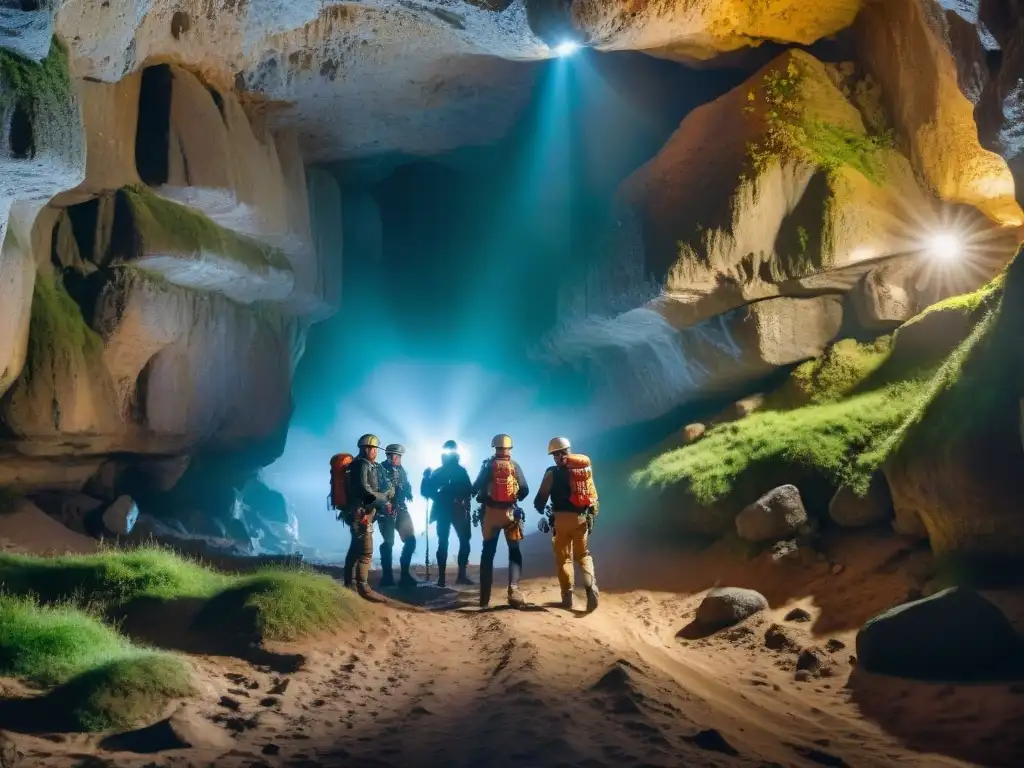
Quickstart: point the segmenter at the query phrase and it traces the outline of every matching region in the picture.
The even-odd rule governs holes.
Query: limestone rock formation
[[[744,303],[769,296],[847,289],[858,273],[881,258],[915,249],[917,235],[906,223],[933,213],[935,203],[917,184],[907,160],[870,133],[885,126],[869,82],[850,70],[831,69],[803,52],[788,52],[751,77],[746,84],[690,114],[659,154],[627,181],[621,193],[623,204],[636,213],[642,234],[645,266],[651,274],[664,276],[662,294],[649,305],[679,329]],[[875,124],[866,126],[864,116],[841,89],[860,95],[864,112]],[[844,142],[854,150],[837,150]]]
[[[973,205],[997,222],[1013,226],[1024,224],[1024,214],[1015,199],[1014,180],[1004,161],[996,155],[983,149],[978,141],[973,105],[960,90],[956,63],[941,34],[934,27],[934,12],[942,9],[930,0],[891,0],[867,4],[857,20],[856,33],[860,58],[882,86],[887,107],[899,132],[908,143],[915,169],[941,199]]]
[[[627,49],[644,50],[656,55],[685,60],[702,60],[747,46],[756,46],[767,40],[809,44],[838,32],[852,23],[861,5],[861,0],[829,0],[818,3],[806,3],[799,0],[772,0],[760,4],[741,0],[707,1],[687,4],[608,2],[601,0],[575,0],[570,4],[573,22],[596,47],[603,49]],[[553,24],[548,27],[553,33],[558,29]]]

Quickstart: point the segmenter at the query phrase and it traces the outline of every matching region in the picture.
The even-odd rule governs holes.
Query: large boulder
[[[753,590],[738,588],[717,588],[710,591],[697,608],[695,622],[701,630],[710,632],[734,625],[768,608],[768,602],[764,596]]]
[[[774,489],[741,511],[737,516],[735,522],[737,532],[740,537],[750,542],[771,542],[794,537],[809,521],[799,490],[794,485],[784,485]]]
[[[859,668],[875,673],[926,680],[978,680],[1008,677],[1020,671],[1024,642],[1000,609],[976,592],[961,588],[951,588],[926,598],[895,607],[868,621],[857,634],[856,651]]]
[[[855,25],[856,37],[862,60],[882,86],[886,104],[897,129],[908,143],[914,168],[941,199],[974,205],[994,221],[1005,225],[1020,226],[1024,221],[1024,214],[1015,199],[1013,178],[1005,161],[979,144],[973,103],[961,92],[956,64],[934,14],[942,9],[930,0],[888,0],[884,2],[866,4]]]

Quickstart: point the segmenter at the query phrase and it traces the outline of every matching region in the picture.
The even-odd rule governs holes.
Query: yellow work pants
[[[588,533],[585,515],[574,512],[563,512],[555,511],[554,516],[554,525],[553,548],[556,562],[558,579],[563,592],[572,591],[574,581],[573,560],[580,565],[584,578],[584,585],[589,588],[594,582],[594,563],[588,548]]]

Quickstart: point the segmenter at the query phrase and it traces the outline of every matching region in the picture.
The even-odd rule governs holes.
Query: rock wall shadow
[[[292,673],[300,669],[305,660],[303,655],[274,652],[264,648],[255,626],[254,610],[244,607],[245,594],[234,594],[230,591],[219,596],[217,602],[200,598],[165,600],[154,598],[141,598],[130,602],[113,616],[121,631],[137,644],[190,654],[234,657],[260,667],[266,667],[277,673]],[[223,624],[216,620],[231,617],[231,624]]]
[[[764,595],[773,609],[808,598],[821,610],[812,629],[817,635],[857,628],[880,612],[906,600],[909,590],[918,585],[918,574],[931,559],[926,549],[886,531],[866,530],[825,535],[820,545],[821,559],[805,564],[797,562],[774,562],[769,551],[750,557],[736,550],[726,539],[701,548],[697,542],[689,546],[657,541],[628,531],[600,529],[590,542],[599,584],[606,593],[645,591],[690,595],[718,586],[754,589]]]
[[[1024,682],[1007,682],[984,684],[929,683],[874,674],[855,668],[847,684],[853,703],[864,717],[911,749],[923,753],[937,753],[975,764],[1002,768],[1021,765],[1024,743]]]

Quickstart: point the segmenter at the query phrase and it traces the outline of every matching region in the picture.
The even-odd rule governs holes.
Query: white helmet
[[[565,450],[567,451],[571,449],[570,441],[566,438],[562,437],[555,437],[549,441],[547,453],[550,455],[558,451]]]

